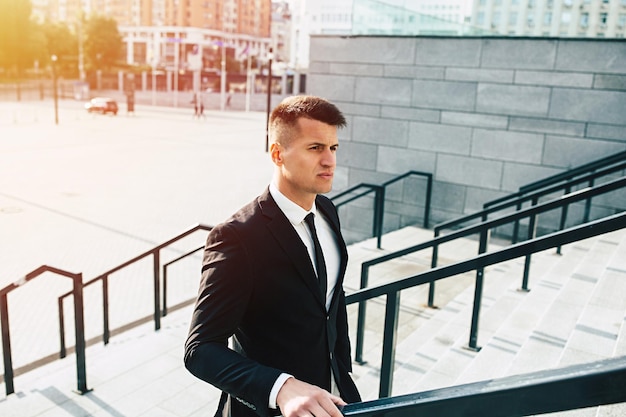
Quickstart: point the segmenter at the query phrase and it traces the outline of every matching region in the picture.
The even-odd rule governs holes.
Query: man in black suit
[[[331,191],[338,145],[337,129],[346,125],[345,118],[334,104],[315,96],[293,96],[282,101],[273,111],[269,119],[270,154],[275,167],[273,181],[265,192],[210,232],[205,247],[200,288],[185,348],[185,364],[190,373],[224,391],[218,412],[232,417],[281,415],[288,416],[340,417],[343,404],[361,401],[351,375],[351,360],[345,297],[342,285],[347,262],[347,249],[341,234],[336,208],[328,198],[319,195]]]

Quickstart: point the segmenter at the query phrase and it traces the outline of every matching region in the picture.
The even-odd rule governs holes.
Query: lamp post
[[[226,93],[226,39],[223,37],[221,45],[221,57],[220,88],[220,107],[221,111],[225,111]]]
[[[55,113],[55,124],[58,125],[58,103],[57,80],[57,75],[56,70],[57,56],[52,54],[51,58],[52,64],[53,86],[54,111]]]
[[[272,74],[272,70],[273,50],[270,46],[268,54],[268,70],[267,93],[267,105],[266,128],[266,136],[265,151],[268,152],[269,148],[269,121],[271,106],[271,96]]]

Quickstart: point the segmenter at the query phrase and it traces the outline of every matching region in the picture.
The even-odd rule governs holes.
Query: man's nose
[[[323,153],[321,161],[322,165],[327,166],[334,166],[336,163],[336,153],[329,149],[326,149]]]

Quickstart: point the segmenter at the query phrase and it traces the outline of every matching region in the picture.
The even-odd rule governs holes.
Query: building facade
[[[317,35],[311,38],[311,61],[307,81],[307,92],[326,97],[337,103],[348,119],[348,127],[340,132],[341,149],[339,153],[334,186],[338,192],[361,183],[380,184],[413,170],[433,174],[433,191],[430,216],[431,225],[479,210],[485,202],[517,191],[520,186],[626,149],[626,42],[614,39],[596,39],[501,37],[409,37],[369,36],[347,37]],[[425,202],[425,181],[408,177],[387,190],[384,225],[386,231],[422,222]],[[343,227],[351,238],[362,239],[371,235],[372,203],[355,204],[341,212]],[[626,194],[622,190],[611,197],[594,199],[592,212],[596,215],[611,214],[626,207]],[[570,208],[572,219],[581,214],[583,206]]]
[[[79,20],[81,16],[88,16],[95,13],[114,18],[119,26],[169,26],[192,27],[253,36],[263,38],[270,38],[271,0],[33,0],[33,15],[39,21],[49,20],[53,22],[66,22],[70,25]]]
[[[572,37],[611,38],[624,38],[626,31],[626,0],[474,0],[471,24],[483,28],[493,30],[502,35],[513,36]]]

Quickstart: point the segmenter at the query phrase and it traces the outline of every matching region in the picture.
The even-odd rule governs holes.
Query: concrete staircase
[[[626,354],[626,229],[615,232],[566,246],[560,256],[552,250],[533,255],[529,292],[518,292],[522,280],[523,258],[491,267],[486,272],[478,336],[479,352],[467,349],[473,299],[473,273],[437,282],[435,301],[439,308],[427,308],[427,286],[407,290],[402,296],[393,388],[394,396],[596,360]],[[17,394],[0,398],[0,416],[21,417],[73,415],[143,417],[163,416],[194,417],[212,414],[219,396],[219,391],[189,374],[182,365],[182,345],[187,332],[192,309],[188,306],[168,314],[160,331],[155,333],[151,322],[113,337],[109,345],[96,344],[87,348],[88,386],[94,390],[84,395],[74,395],[76,375],[74,354],[16,377]],[[384,307],[384,300],[368,301],[364,356],[365,364],[354,364],[354,377],[365,401],[378,398]],[[350,260],[345,285],[347,294],[359,288],[361,262],[431,239],[432,231],[409,227],[384,235],[381,250],[373,239],[349,246]],[[376,266],[370,272],[370,286],[417,274],[430,268],[430,254],[428,250]],[[440,266],[474,256],[479,245],[473,239],[464,239],[441,245]],[[575,410],[566,416],[618,417],[626,415],[626,404]],[[356,304],[348,307],[353,343],[356,327]],[[489,250],[508,244],[492,242]]]
[[[478,352],[467,349],[474,293],[473,276],[459,276],[450,280],[458,283],[437,284],[436,302],[441,308],[433,310],[423,306],[426,301],[426,287],[403,294],[396,354],[393,396],[593,361],[626,354],[626,228],[622,230],[565,246],[559,256],[554,249],[533,255],[528,292],[520,291],[523,269],[523,259],[517,259],[486,269],[477,345],[482,348]],[[355,365],[354,376],[365,400],[377,398],[380,366],[383,300],[377,306],[376,301],[368,302],[368,323],[365,341],[364,365]],[[430,253],[412,255],[384,266],[389,271],[394,270],[409,276],[430,264]],[[388,242],[407,247],[432,237],[425,231],[407,228],[385,237]],[[440,249],[448,262],[464,259],[476,253],[476,242],[465,240],[453,243],[454,247]],[[576,416],[626,415],[626,408],[623,404],[599,409],[578,410]],[[366,257],[368,241],[351,247],[351,256]]]

